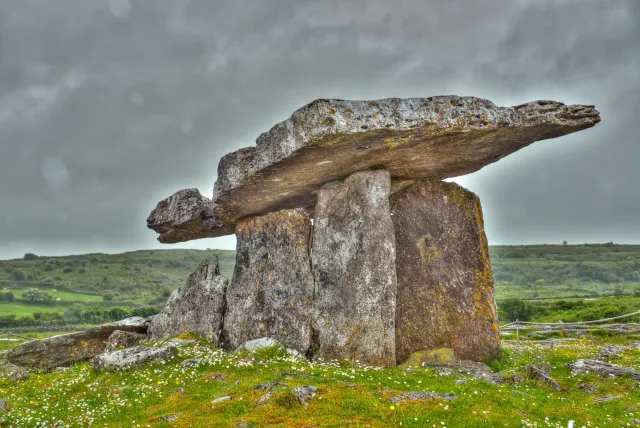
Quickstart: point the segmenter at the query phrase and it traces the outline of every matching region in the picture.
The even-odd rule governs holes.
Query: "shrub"
[[[23,257],[24,260],[36,260],[40,258],[35,254],[31,253],[25,253]]]
[[[511,298],[513,299],[508,299],[501,303],[499,305],[500,314],[508,321],[512,322],[517,320],[522,321],[529,321],[533,315],[534,311],[534,307],[530,304],[520,299],[516,298]]]
[[[73,272],[74,269],[70,267],[67,267],[63,269],[63,273],[69,273]]]
[[[17,270],[13,270],[12,275],[13,279],[17,281],[23,281],[26,279],[26,275],[22,270],[16,269]]]

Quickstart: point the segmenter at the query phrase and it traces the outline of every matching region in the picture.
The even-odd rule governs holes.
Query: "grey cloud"
[[[267,3],[254,0],[219,1],[197,0],[61,0],[54,2],[0,0],[0,257],[18,256],[25,252],[57,252],[116,251],[160,246],[143,221],[158,200],[183,187],[195,187],[211,195],[218,159],[227,152],[252,144],[258,135],[316,97],[363,99],[449,94],[476,95],[504,105],[545,98],[597,104],[604,121],[594,129],[553,141],[538,143],[498,163],[460,180],[483,198],[490,242],[499,243],[578,241],[639,241],[640,227],[635,219],[640,203],[635,184],[640,181],[637,163],[640,153],[633,122],[639,117],[640,7],[635,0],[551,2],[479,1],[275,0]],[[196,247],[233,247],[233,238],[193,242]]]

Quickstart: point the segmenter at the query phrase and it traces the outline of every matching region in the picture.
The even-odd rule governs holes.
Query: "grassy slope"
[[[507,426],[566,426],[570,419],[576,420],[576,426],[623,426],[640,416],[640,390],[631,378],[609,379],[590,374],[572,377],[566,364],[578,358],[594,357],[602,343],[585,341],[548,347],[523,343],[517,347],[507,345],[505,359],[495,366],[505,374],[522,373],[526,363],[546,361],[551,365],[551,375],[564,389],[560,393],[541,381],[528,380],[518,384],[493,385],[484,381],[471,379],[462,373],[452,376],[439,376],[435,369],[421,368],[406,372],[401,368],[374,370],[352,367],[347,361],[340,364],[321,364],[292,359],[272,351],[250,357],[232,355],[206,348],[198,350],[185,348],[177,358],[165,364],[155,363],[127,372],[108,374],[96,373],[84,363],[74,366],[71,372],[33,375],[26,382],[14,383],[0,380],[0,396],[8,400],[13,410],[6,417],[7,425],[30,427],[45,420],[50,427],[57,420],[75,426],[84,426],[90,422],[102,426],[134,426],[235,427],[242,423],[252,426],[386,426],[446,427]],[[404,391],[429,391],[457,395],[460,399],[450,402],[435,400],[405,402],[393,405],[389,399]],[[294,405],[286,398],[288,389],[303,385],[318,386],[319,393],[306,408]],[[275,395],[268,404],[260,406],[256,404],[265,391],[256,390],[257,384],[280,380],[284,385],[274,390]],[[640,351],[628,347],[618,363],[640,369]],[[204,364],[195,368],[185,368],[178,363],[182,360],[194,357],[205,358]],[[578,388],[581,383],[597,386],[597,392],[589,394]],[[156,422],[159,417],[179,416],[172,424]],[[231,394],[232,401],[212,404],[212,399]],[[610,402],[598,403],[597,398],[615,396]],[[467,384],[456,384],[455,379],[469,379]]]

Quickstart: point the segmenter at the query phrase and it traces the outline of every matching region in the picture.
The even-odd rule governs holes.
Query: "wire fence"
[[[516,340],[519,340],[520,330],[525,330],[552,331],[555,329],[571,329],[573,328],[586,331],[590,331],[589,326],[596,326],[603,327],[602,325],[617,320],[630,318],[635,316],[639,316],[639,323],[614,324],[613,326],[622,331],[625,327],[640,332],[640,310],[634,312],[618,316],[605,318],[598,320],[593,320],[577,322],[557,322],[553,323],[531,322],[517,320],[513,322],[500,326],[500,330],[505,331],[516,331]]]
[[[9,350],[11,349],[11,343],[14,342],[19,342],[21,343],[27,341],[36,340],[32,337],[29,337],[18,335],[12,332],[7,332],[2,334],[5,337],[0,337],[0,343],[5,342],[6,344],[6,349]]]

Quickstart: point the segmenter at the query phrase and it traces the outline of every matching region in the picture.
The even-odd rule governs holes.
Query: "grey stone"
[[[457,359],[483,361],[489,357],[497,357],[500,353],[500,340],[494,296],[494,286],[480,202],[475,194],[454,183],[432,181],[416,183],[391,196],[391,209],[397,245],[396,264],[397,282],[395,333],[397,361],[403,363],[413,353],[420,350],[448,347],[453,349]]]
[[[175,347],[171,346],[153,347],[148,347],[138,346],[122,350],[109,352],[92,358],[90,364],[93,369],[97,371],[121,371],[140,366],[155,360],[168,360],[175,355]]]
[[[546,383],[558,392],[562,390],[559,384],[553,379],[551,377],[548,372],[550,370],[547,368],[543,368],[533,364],[525,366],[524,370],[527,374],[529,378],[534,379],[540,380]]]
[[[178,420],[179,416],[178,414],[174,414],[172,415],[161,417],[156,419],[156,422],[161,423],[167,423],[176,422],[174,421]]]
[[[149,333],[151,340],[157,341],[188,332],[209,339],[217,345],[220,343],[220,336],[222,328],[225,297],[228,281],[220,273],[218,259],[215,255],[203,261],[189,277],[184,286],[177,289],[170,296],[162,312],[154,318],[149,328]]]
[[[5,413],[9,411],[9,406],[6,400],[0,398],[0,413]]]
[[[616,359],[620,359],[621,357],[620,353],[624,352],[624,347],[615,345],[608,344],[601,348],[598,354],[598,358],[607,360]]]
[[[254,147],[245,148],[223,157],[219,164],[213,200],[204,198],[192,189],[184,190],[160,202],[147,221],[147,225],[159,233],[161,242],[178,242],[233,233],[235,221],[243,218],[296,207],[313,207],[316,202],[316,192],[329,182],[342,179],[356,172],[376,168],[390,170],[395,189],[413,180],[437,180],[464,175],[475,171],[539,140],[554,138],[594,126],[601,118],[593,106],[577,105],[568,106],[554,101],[537,101],[513,107],[501,108],[486,100],[470,97],[438,96],[429,98],[387,99],[372,101],[317,100],[295,111],[291,117],[259,136]]]
[[[56,367],[69,365],[76,362],[87,360],[104,352],[109,338],[114,331],[118,330],[136,333],[146,333],[151,318],[132,317],[121,321],[103,325],[79,332],[55,336],[44,339],[26,342],[10,350],[7,356],[10,362],[19,366],[43,369],[52,369]]]
[[[263,394],[260,398],[256,404],[257,406],[261,406],[266,404],[270,401],[274,394],[270,392],[266,392],[268,393]]]
[[[30,376],[30,372],[27,370],[21,367],[16,367],[16,369],[11,372],[8,376],[8,379],[14,382],[22,381],[28,379]]]
[[[130,347],[138,345],[141,342],[146,339],[147,336],[144,334],[124,331],[120,330],[115,330],[109,337],[107,344],[105,348],[105,352],[108,352],[116,350]]]
[[[204,364],[205,360],[201,358],[195,358],[193,359],[188,359],[181,362],[181,366],[186,367],[198,367]]]
[[[395,366],[395,307],[396,285],[395,260],[395,236],[389,208],[390,179],[388,171],[366,171],[351,175],[344,182],[330,189],[323,189],[318,194],[318,203],[315,210],[312,257],[316,288],[314,303],[315,356],[324,359],[357,360],[364,364],[374,366]]]
[[[275,381],[271,382],[257,385],[255,389],[262,390],[270,390],[279,386],[283,386],[284,384],[283,382]]]
[[[615,377],[628,375],[640,382],[640,372],[633,369],[606,362],[590,359],[580,359],[568,364],[573,376],[580,374],[593,373],[608,377]]]
[[[458,396],[451,394],[441,394],[430,392],[415,391],[417,392],[407,392],[391,398],[392,403],[397,404],[404,401],[413,401],[433,399],[441,399],[447,401],[452,401],[458,399]]]
[[[235,348],[247,341],[263,337],[270,337],[303,354],[308,350],[311,340],[311,324],[314,281],[309,256],[309,243],[311,232],[311,221],[304,209],[278,211],[264,216],[244,219],[237,223],[236,230],[237,245],[236,262],[232,281],[227,291],[224,333],[230,347]]]
[[[214,404],[227,401],[231,401],[232,400],[232,396],[224,396],[217,398],[211,401],[213,402],[210,403]]]
[[[427,364],[425,366],[440,367],[447,367],[457,371],[462,374],[465,374],[475,379],[485,380],[486,381],[495,384],[500,384],[504,382],[503,376],[492,371],[490,367],[485,364],[469,360],[458,360],[450,362],[442,362]]]
[[[310,400],[318,394],[318,389],[313,386],[302,386],[291,389],[291,395],[297,399],[301,405],[305,407],[308,406]]]

